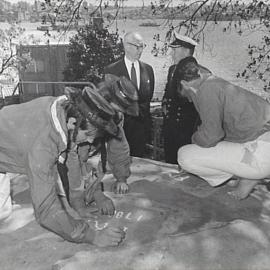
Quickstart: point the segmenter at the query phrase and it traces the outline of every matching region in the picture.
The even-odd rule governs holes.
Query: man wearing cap
[[[0,169],[2,173],[0,179],[0,187],[9,185],[9,179],[5,176],[7,172],[27,175],[29,179],[32,202],[36,219],[40,225],[57,234],[69,241],[80,243],[91,243],[101,247],[118,245],[124,239],[124,232],[119,228],[110,227],[100,231],[96,231],[85,221],[77,217],[72,216],[64,206],[65,198],[58,195],[65,192],[62,179],[63,171],[59,165],[64,163],[66,150],[71,141],[76,144],[88,141],[92,142],[97,136],[118,136],[118,128],[113,119],[114,112],[110,105],[100,96],[89,88],[82,92],[67,88],[67,94],[59,97],[42,97],[23,104],[6,106],[0,112],[0,121],[1,125],[0,132],[1,139],[0,144]],[[98,189],[93,191],[93,198],[100,207],[111,207],[114,212],[112,202]],[[0,212],[8,200],[9,194],[5,193],[1,189]],[[10,190],[6,187],[5,191]]]
[[[137,90],[130,80],[123,76],[119,78],[115,75],[107,74],[104,82],[100,83],[97,88],[92,86],[111,106],[114,110],[114,122],[117,123],[119,131],[117,138],[111,137],[106,140],[99,141],[99,146],[101,146],[101,153],[102,169],[104,173],[106,169],[104,162],[108,161],[109,167],[116,180],[111,189],[116,193],[122,194],[127,193],[129,188],[127,182],[127,180],[130,175],[130,168],[131,162],[128,142],[127,141],[123,129],[123,112],[133,116],[138,115],[138,99]],[[84,182],[89,180],[89,172],[86,167],[89,157],[89,153],[94,146],[88,143],[84,143],[70,149],[66,162],[69,168],[72,168],[67,175],[69,183],[69,192],[67,192],[70,196],[69,200],[70,204],[81,216],[85,216],[89,215],[89,208],[86,207],[85,200],[82,194],[84,191]],[[111,209],[102,209],[107,213]]]
[[[104,68],[105,74],[113,74],[117,76],[124,76],[132,81],[136,87],[138,92],[139,116],[132,116],[125,113],[124,120],[124,130],[130,149],[130,156],[145,157],[146,143],[150,141],[151,127],[150,102],[153,96],[154,86],[154,75],[153,68],[149,65],[139,60],[145,47],[142,36],[136,32],[127,32],[123,38],[123,42],[125,53],[124,58]]]
[[[123,76],[120,77],[120,78],[111,74],[105,74],[105,83],[99,86],[99,92],[110,104],[114,108],[115,112],[115,122],[118,123],[119,130],[119,134],[118,138],[111,138],[107,143],[107,153],[108,163],[116,180],[116,181],[112,189],[117,193],[121,193],[122,194],[128,192],[127,178],[130,176],[130,167],[131,163],[130,154],[130,149],[123,129],[124,121],[124,114],[134,117],[138,116],[139,112],[138,99],[138,95],[137,90],[130,80]]]
[[[177,164],[177,151],[182,146],[191,143],[191,137],[196,128],[196,124],[199,121],[198,114],[193,104],[189,102],[185,97],[180,97],[177,93],[177,88],[182,86],[177,84],[177,77],[180,75],[175,71],[180,68],[184,59],[193,55],[195,47],[198,45],[194,40],[186,36],[181,35],[175,32],[174,35],[174,41],[169,44],[172,60],[174,64],[169,68],[164,95],[162,100],[163,118],[163,125],[164,147],[165,161],[173,164]],[[206,68],[202,67],[202,70],[208,71]]]

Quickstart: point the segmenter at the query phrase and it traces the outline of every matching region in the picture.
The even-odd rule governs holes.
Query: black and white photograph
[[[0,0],[0,270],[270,270],[270,1],[265,0],[15,0]]]

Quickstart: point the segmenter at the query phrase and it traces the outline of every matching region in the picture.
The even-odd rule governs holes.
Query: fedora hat
[[[138,99],[138,93],[136,88],[132,82],[127,78],[123,76],[119,77],[112,74],[106,74],[104,83],[99,87],[99,92],[107,101],[111,102],[115,102],[122,110],[122,112],[133,116],[138,116],[139,112]]]
[[[89,122],[100,130],[104,131],[113,136],[117,137],[119,129],[117,125],[114,121],[113,118],[115,114],[114,109],[110,105],[98,92],[96,87],[92,84],[82,89],[84,90],[76,89],[73,87],[66,87],[65,90],[66,93],[69,93],[69,96],[73,97],[73,101],[80,112]],[[77,92],[80,91],[82,95],[75,94],[74,96],[74,92]]]

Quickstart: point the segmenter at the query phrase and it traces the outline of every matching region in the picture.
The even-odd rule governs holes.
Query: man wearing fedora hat
[[[131,173],[130,168],[131,163],[129,147],[123,129],[123,114],[125,113],[129,115],[136,116],[138,115],[138,99],[137,90],[130,80],[123,76],[121,78],[114,75],[108,74],[103,82],[96,87],[94,85],[90,86],[103,97],[111,106],[114,110],[114,122],[117,123],[119,131],[117,138],[110,136],[106,139],[102,136],[94,142],[95,146],[100,150],[102,167],[95,165],[95,166],[102,170],[97,172],[101,175],[103,173],[107,170],[106,162],[107,162],[116,180],[111,189],[116,193],[122,194],[127,193],[129,188],[127,182],[127,180]],[[93,148],[93,144],[88,143],[84,143],[70,148],[66,162],[69,168],[72,168],[66,176],[67,194],[71,196],[68,199],[72,207],[82,216],[86,216],[91,215],[85,201],[90,199],[81,195],[85,192],[85,182],[88,182],[91,177],[91,165],[89,169],[88,162],[91,155],[90,152]],[[112,207],[106,207],[100,210],[106,214],[111,214]],[[89,87],[84,88],[89,90]]]
[[[92,143],[94,139],[100,136],[110,136],[117,137],[119,130],[113,119],[114,111],[107,101],[91,89],[77,91],[67,87],[65,95],[58,97],[42,97],[23,104],[6,106],[0,112],[0,121],[1,125],[0,134],[1,138],[0,147],[0,188],[0,217],[2,208],[6,208],[6,203],[10,203],[8,191],[9,179],[5,173],[15,173],[28,175],[32,201],[36,219],[40,225],[57,234],[69,241],[80,243],[91,243],[101,247],[118,245],[124,239],[124,233],[122,229],[115,227],[109,227],[99,231],[94,230],[87,222],[69,213],[62,200],[60,194],[65,192],[62,179],[63,172],[59,163],[64,164],[65,156],[62,156],[71,142],[78,144],[88,142]],[[100,207],[111,207],[115,211],[112,203],[98,188],[93,197],[97,204],[104,204]]]
[[[137,117],[139,114],[138,95],[136,87],[132,83],[131,81],[124,76],[117,77],[117,76],[110,74],[105,74],[105,84],[99,87],[99,92],[110,104],[114,108],[115,112],[115,120],[118,124],[119,128],[119,136],[122,140],[112,138],[107,142],[108,163],[116,180],[112,188],[115,191],[113,192],[122,194],[128,192],[127,178],[130,176],[130,167],[131,163],[130,154],[130,150],[128,142],[126,138],[125,133],[123,128],[124,124],[124,114],[133,117]]]
[[[177,83],[177,77],[182,75],[177,72],[181,66],[183,61],[188,57],[193,55],[195,48],[198,44],[192,39],[190,37],[181,35],[174,31],[174,40],[169,45],[171,52],[171,56],[174,64],[169,68],[166,85],[162,101],[163,117],[163,125],[164,147],[165,161],[173,164],[177,164],[177,151],[182,146],[191,143],[191,137],[199,120],[198,114],[193,104],[189,102],[185,97],[180,97],[177,93],[177,89],[182,86]],[[208,72],[210,71],[201,66],[202,72]]]

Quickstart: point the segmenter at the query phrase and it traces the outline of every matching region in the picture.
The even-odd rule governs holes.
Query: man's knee
[[[193,155],[194,149],[194,145],[190,144],[191,145],[186,145],[178,149],[177,159],[178,163],[181,167],[183,169],[187,171],[191,171],[190,170],[194,165],[194,153]]]

